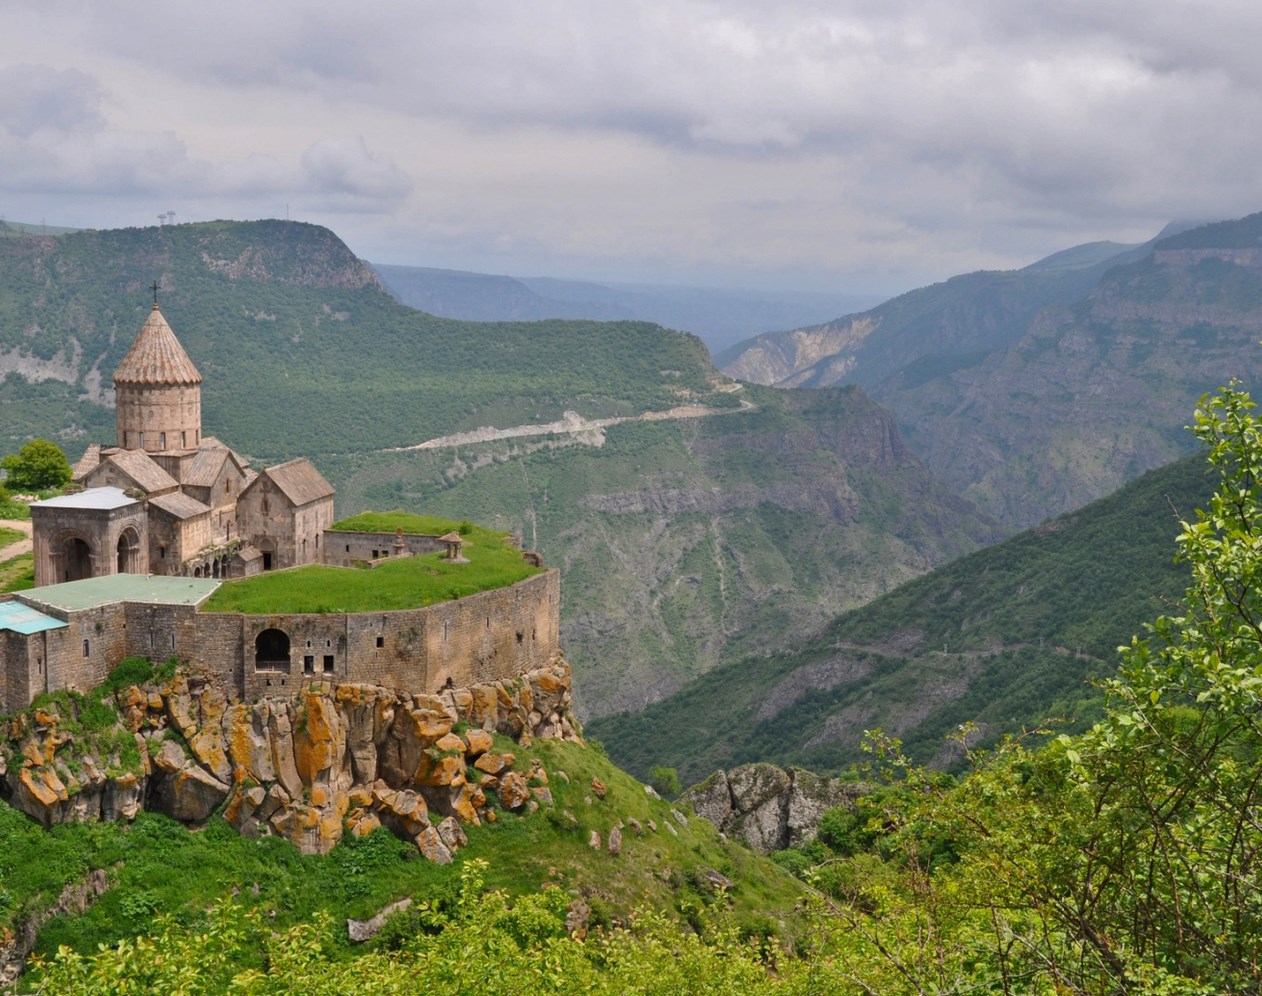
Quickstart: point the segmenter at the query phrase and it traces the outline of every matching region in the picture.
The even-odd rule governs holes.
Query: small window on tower
[[[159,439],[159,449],[164,451],[166,448],[166,436],[165,432],[161,432]]]

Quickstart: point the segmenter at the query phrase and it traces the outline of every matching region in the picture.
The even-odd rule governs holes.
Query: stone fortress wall
[[[126,656],[142,656],[158,661],[178,657],[216,675],[226,693],[248,700],[289,693],[306,679],[380,685],[412,693],[430,693],[511,677],[548,665],[559,651],[560,572],[553,568],[512,585],[421,608],[383,612],[259,615],[199,612],[196,606],[124,602],[68,611],[39,601],[39,588],[21,594],[21,601],[65,623],[64,627],[28,634],[0,631],[0,713],[25,708],[38,693],[60,689],[87,690],[103,682],[112,668]]]

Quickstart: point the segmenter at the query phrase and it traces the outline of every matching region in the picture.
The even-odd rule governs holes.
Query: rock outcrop
[[[6,742],[0,742],[0,792],[10,804],[47,826],[55,823],[130,819],[143,807],[199,824],[218,811],[246,836],[281,835],[307,853],[327,853],[346,831],[361,836],[382,825],[413,841],[427,858],[446,863],[466,841],[462,825],[480,825],[491,809],[514,810],[551,802],[542,768],[514,772],[515,755],[494,750],[494,733],[528,744],[531,737],[578,739],[579,727],[571,712],[571,679],[569,665],[560,656],[548,666],[514,678],[424,696],[371,685],[312,681],[288,698],[265,698],[253,703],[232,700],[195,672],[182,672],[161,685],[125,688],[114,694],[119,726],[89,737],[78,717],[36,708],[10,717]]]
[[[680,798],[680,802],[691,804],[697,815],[706,818],[723,832],[739,839],[760,853],[769,853],[811,840],[815,835],[820,817],[830,808],[851,805],[864,788],[860,784],[825,778],[800,769],[782,769],[769,763],[754,763],[725,772],[720,769],[703,782],[687,790]]]

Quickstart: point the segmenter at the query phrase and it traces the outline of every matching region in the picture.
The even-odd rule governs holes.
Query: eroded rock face
[[[462,825],[480,825],[493,805],[516,811],[532,798],[528,778],[538,786],[533,793],[550,805],[546,773],[536,764],[528,773],[514,771],[515,755],[493,752],[493,734],[510,735],[525,743],[533,736],[578,740],[568,665],[560,656],[548,666],[518,677],[432,695],[412,695],[370,685],[312,682],[288,698],[268,698],[252,705],[227,699],[202,679],[181,674],[160,687],[124,689],[116,694],[122,727],[133,732],[140,760],[127,765],[118,753],[102,759],[75,742],[58,715],[46,712],[18,714],[9,724],[7,743],[0,740],[0,785],[8,802],[48,826],[60,822],[131,819],[143,806],[191,823],[201,823],[218,810],[246,836],[281,835],[307,853],[328,853],[346,830],[361,836],[382,825],[415,842],[422,855],[444,863],[465,843]],[[471,726],[464,738],[453,732],[459,723]]]
[[[691,804],[697,815],[706,818],[724,833],[739,838],[755,851],[769,853],[811,840],[815,837],[820,817],[830,808],[851,804],[864,788],[856,783],[825,778],[799,769],[782,769],[770,764],[758,763],[743,766],[727,772],[717,771],[702,783],[687,790],[680,798],[680,802]]]

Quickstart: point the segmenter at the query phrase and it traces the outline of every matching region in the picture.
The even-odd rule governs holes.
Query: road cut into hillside
[[[521,425],[502,429],[489,426],[439,437],[408,446],[387,448],[377,452],[405,452],[436,449],[522,437],[553,435],[572,435],[601,430],[608,426],[630,421],[657,421],[701,418],[747,412],[758,407],[747,400],[741,398],[740,407],[735,409],[717,408],[699,405],[683,405],[662,411],[652,411],[632,416],[618,416],[594,419],[587,419],[573,411],[567,411],[560,420],[549,423]]]

